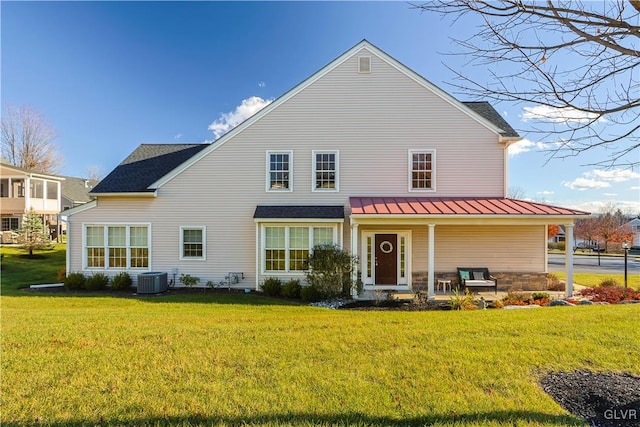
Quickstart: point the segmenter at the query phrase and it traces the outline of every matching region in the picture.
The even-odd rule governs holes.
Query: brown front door
[[[375,285],[397,285],[397,234],[376,234],[375,241]]]

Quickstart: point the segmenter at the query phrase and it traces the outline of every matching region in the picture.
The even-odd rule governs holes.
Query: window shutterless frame
[[[179,260],[206,260],[206,226],[180,226],[180,253]]]
[[[293,191],[293,151],[289,150],[275,150],[266,152],[266,174],[265,178],[266,182],[266,192],[289,192]]]
[[[430,149],[410,149],[408,152],[408,191],[413,192],[436,192],[436,150]]]
[[[339,150],[314,150],[312,153],[312,192],[339,192]]]

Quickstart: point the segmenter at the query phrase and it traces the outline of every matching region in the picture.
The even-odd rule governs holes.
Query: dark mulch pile
[[[548,374],[541,381],[542,388],[548,393],[565,409],[574,415],[583,419],[593,426],[621,426],[625,427],[640,426],[640,378],[629,374],[597,373],[582,370],[580,371]]]
[[[442,310],[450,310],[451,308],[450,303],[445,301],[426,301],[422,303],[393,300],[371,301],[364,300],[360,301],[353,301],[338,307],[340,309],[368,311],[387,311],[391,310],[406,311],[419,311]]]

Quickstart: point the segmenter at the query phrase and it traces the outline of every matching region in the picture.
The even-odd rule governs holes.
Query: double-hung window
[[[180,259],[206,260],[206,228],[202,226],[192,227],[191,226],[187,227],[181,227],[181,254]]]
[[[336,227],[320,225],[316,226],[299,226],[264,226],[263,242],[264,270],[270,272],[300,272],[307,269],[307,261],[313,247],[322,244],[334,244],[336,240]]]
[[[267,191],[293,191],[292,178],[292,158],[293,156],[291,151],[271,151],[267,153],[266,162],[267,160]]]
[[[313,191],[338,191],[338,151],[313,151]]]
[[[409,191],[435,191],[435,150],[409,150]]]
[[[146,225],[121,225],[98,224],[94,225],[86,225],[84,229],[85,235],[85,268],[100,268],[121,270],[130,269],[145,269],[149,267],[149,233],[150,227]]]

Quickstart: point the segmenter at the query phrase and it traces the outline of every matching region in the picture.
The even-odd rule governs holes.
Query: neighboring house
[[[623,227],[627,227],[632,234],[633,232],[633,239],[630,241],[629,246],[640,247],[640,218],[634,218],[625,224]]]
[[[548,240],[549,243],[561,243],[566,241],[566,234],[563,226],[559,226],[559,230],[557,234],[550,238]]]
[[[89,193],[98,182],[97,180],[93,180],[74,177],[66,177],[66,175],[62,185],[62,210],[65,210],[82,205],[94,199]]]
[[[0,161],[0,206],[2,243],[12,243],[11,231],[19,229],[21,225],[23,215],[33,208],[37,214],[42,215],[44,224],[53,232],[59,224],[58,215],[61,209],[61,186],[64,181],[63,177],[46,174],[14,166]]]
[[[67,271],[113,275],[125,270],[136,278],[137,273],[156,271],[169,273],[169,279],[184,274],[200,277],[200,286],[211,280],[218,283],[230,272],[243,272],[238,288],[258,288],[265,278],[276,276],[283,279],[303,277],[306,259],[315,244],[335,243],[349,250],[359,261],[354,277],[362,280],[366,289],[427,290],[432,297],[437,278],[455,278],[456,267],[486,267],[499,278],[499,286],[544,286],[547,268],[547,224],[563,224],[571,241],[574,220],[587,212],[507,198],[507,146],[521,138],[487,102],[462,103],[366,41],[362,41],[212,144],[141,145],[90,192],[97,199],[67,212],[69,224]],[[572,251],[568,251],[568,275],[571,279]]]

